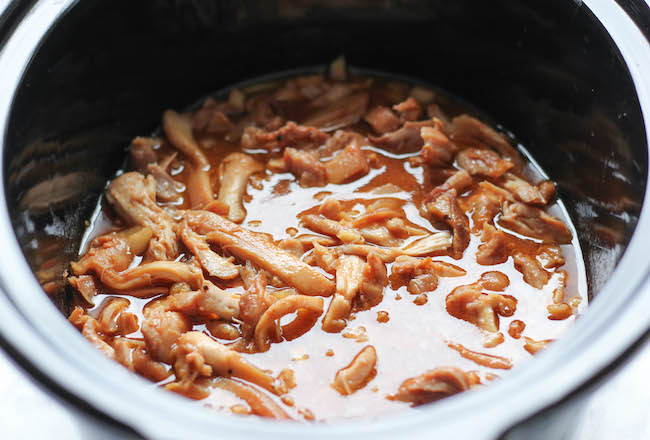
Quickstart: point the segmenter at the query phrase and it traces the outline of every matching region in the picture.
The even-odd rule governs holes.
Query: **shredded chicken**
[[[428,371],[418,376],[405,380],[400,386],[397,393],[388,397],[392,400],[396,400],[411,403],[412,407],[432,402],[467,390],[480,383],[477,375],[472,373],[467,373],[455,367],[441,367]]]
[[[241,378],[275,394],[279,393],[276,384],[276,379],[269,374],[245,360],[241,354],[214,340],[205,334],[197,331],[188,331],[179,338],[173,351],[174,365],[178,380],[182,383],[192,382],[198,376],[216,376]]]
[[[473,148],[468,148],[459,152],[455,158],[459,166],[467,171],[472,175],[478,175],[493,178],[498,178],[508,170],[513,167],[512,163],[506,160],[501,159],[498,154],[490,150]]]
[[[226,258],[213,251],[207,243],[206,238],[197,234],[188,227],[185,221],[179,228],[179,235],[185,245],[197,259],[204,269],[212,276],[224,279],[233,279],[240,275],[238,266],[232,263],[232,258]]]
[[[460,259],[469,244],[470,238],[469,221],[458,205],[456,198],[456,190],[453,189],[437,195],[432,201],[427,204],[427,209],[434,219],[438,221],[443,222],[453,229],[453,236],[451,256],[456,259]]]
[[[330,332],[338,332],[345,328],[347,322],[346,320],[352,308],[352,302],[360,290],[363,282],[364,273],[367,269],[367,265],[365,261],[357,256],[344,255],[339,258],[334,265],[336,272],[336,292],[323,319],[323,330]]]
[[[187,182],[187,192],[189,196],[191,205],[194,208],[202,207],[214,199],[214,196],[208,172],[210,165],[207,159],[195,141],[192,131],[192,122],[189,116],[179,114],[171,110],[167,110],[163,116],[163,128],[171,144],[183,154],[192,163],[192,172],[190,177]]]
[[[110,358],[167,389],[192,399],[217,398],[229,393],[236,402],[219,404],[219,409],[231,414],[311,421],[341,415],[362,396],[378,396],[366,410],[370,415],[404,402],[416,406],[455,394],[498,378],[485,370],[510,370],[522,357],[522,352],[536,353],[551,341],[528,339],[528,330],[550,329],[553,336],[573,321],[583,297],[574,282],[568,283],[563,251],[573,238],[569,227],[554,216],[555,183],[537,180],[508,138],[429,88],[355,74],[342,55],[321,73],[282,78],[231,89],[226,97],[206,98],[200,108],[182,113],[166,110],[158,136],[134,138],[129,149],[131,170],[117,176],[106,190],[107,204],[94,233],[75,263],[62,260],[60,245],[40,240],[35,273],[44,290],[58,303],[70,297],[66,285],[76,294],[69,319],[89,342]],[[386,396],[377,374],[403,381],[395,394]],[[59,193],[77,194],[80,179],[64,178]],[[314,374],[330,378],[332,390],[317,389]],[[40,185],[38,208],[48,209],[46,185]],[[406,358],[409,371],[425,372],[412,378],[402,377]],[[309,400],[309,410],[302,405],[307,393],[327,397]],[[480,372],[461,370],[471,362],[480,366]]]
[[[229,207],[228,218],[232,221],[238,223],[242,222],[246,216],[246,211],[243,205],[243,201],[250,176],[254,173],[262,171],[265,168],[259,163],[246,154],[240,153],[231,153],[222,160],[219,170],[220,179],[220,183],[218,195],[218,200]]]
[[[107,199],[122,218],[130,224],[150,228],[153,236],[149,245],[148,253],[152,259],[161,260],[172,260],[176,258],[179,252],[177,238],[174,232],[173,220],[165,211],[156,204],[155,183],[153,177],[147,177],[135,172],[129,172],[118,177],[111,183],[107,191]]]
[[[515,268],[523,274],[524,281],[537,289],[542,289],[550,278],[550,274],[544,270],[539,261],[525,254],[518,254],[514,256],[514,262]]]
[[[186,218],[188,223],[196,232],[206,234],[209,241],[217,244],[240,259],[251,261],[259,267],[277,276],[289,285],[308,295],[315,295],[330,296],[334,290],[334,284],[319,272],[261,237],[231,222],[216,214],[198,211],[187,211]]]
[[[369,139],[377,146],[388,150],[395,153],[415,152],[422,148],[424,142],[420,134],[421,127],[434,127],[434,121],[412,122],[408,121],[400,129],[386,133],[379,137],[369,136]]]
[[[522,235],[541,240],[545,243],[566,244],[570,243],[572,238],[572,233],[563,222],[540,209],[517,202],[518,203],[505,203],[503,210],[503,214],[498,221],[500,225]]]
[[[487,294],[481,293],[481,286],[478,284],[471,284],[458,287],[449,294],[446,299],[446,308],[450,315],[474,324],[483,330],[494,333],[499,331],[499,315],[505,317],[512,316],[516,310],[517,300],[512,297],[493,293]]]
[[[511,173],[505,173],[503,187],[513,193],[517,200],[528,204],[541,205],[546,205],[554,195],[555,191],[555,187],[553,183],[548,181],[543,182],[536,186],[517,176]]]
[[[364,120],[370,124],[375,132],[381,135],[385,133],[397,130],[402,125],[399,119],[388,107],[378,106],[372,109],[364,116]]]
[[[368,346],[359,352],[348,366],[338,371],[331,386],[342,395],[349,395],[362,388],[367,385],[370,380],[375,376],[376,372],[377,355],[373,346]]]
[[[323,310],[323,298],[311,297],[303,295],[292,295],[277,301],[266,310],[260,318],[255,328],[255,333],[254,335],[256,348],[261,351],[266,351],[270,348],[269,335],[276,329],[275,325],[283,316],[303,310],[311,314],[316,318],[322,314]],[[307,319],[299,314],[296,319],[303,323],[311,322],[311,325],[301,333],[306,332],[315,323],[315,319],[313,320]],[[296,326],[290,323],[282,327],[283,334],[286,328],[290,328],[293,332],[297,331]]]

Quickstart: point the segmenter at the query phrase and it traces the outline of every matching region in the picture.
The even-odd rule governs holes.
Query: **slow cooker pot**
[[[648,183],[648,124],[650,120],[650,11],[644,0],[548,0],[544,2],[453,0],[333,0],[155,0],[135,2],[124,0],[10,1],[0,20],[0,107],[2,161],[0,199],[0,341],[3,348],[39,382],[83,413],[104,433],[160,438],[409,438],[558,438],[570,431],[584,397],[643,341],[650,327],[650,252],[650,206],[643,201]],[[86,224],[106,183],[122,163],[130,138],[154,130],[164,108],[183,108],[210,91],[265,73],[324,64],[343,52],[353,66],[409,76],[441,87],[477,106],[517,135],[555,182],[581,237],[592,303],[571,331],[528,364],[481,391],[457,395],[409,414],[309,425],[230,417],[202,409],[194,403],[158,389],[102,356],[64,319],[70,293],[57,294],[62,272],[75,256]]]

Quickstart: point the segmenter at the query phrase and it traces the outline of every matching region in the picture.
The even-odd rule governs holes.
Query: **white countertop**
[[[650,368],[650,345],[647,345],[621,370],[596,392],[585,407],[583,417],[579,420],[575,440],[641,439],[650,437],[650,383],[647,379]],[[7,356],[0,351],[0,439],[64,438],[68,440],[96,440],[73,413],[60,402],[42,390],[9,360]]]

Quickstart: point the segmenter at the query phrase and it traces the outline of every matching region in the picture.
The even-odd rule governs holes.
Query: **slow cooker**
[[[162,438],[374,438],[466,438],[479,439],[560,438],[570,434],[586,396],[644,342],[650,328],[650,206],[644,199],[648,183],[648,131],[650,114],[650,10],[643,0],[452,1],[430,0],[154,0],[137,2],[124,0],[8,1],[0,18],[0,106],[2,167],[0,171],[0,344],[8,354],[46,388],[72,406],[95,436]],[[76,253],[86,225],[109,178],[121,167],[131,137],[153,131],[164,108],[183,108],[205,94],[240,81],[273,72],[321,65],[343,53],[355,67],[408,76],[440,87],[476,105],[517,136],[557,185],[578,232],[586,264],[591,304],[565,337],[521,368],[479,392],[464,393],[407,414],[315,424],[286,423],[221,415],[155,387],[102,356],[66,321],[69,293],[47,297]]]

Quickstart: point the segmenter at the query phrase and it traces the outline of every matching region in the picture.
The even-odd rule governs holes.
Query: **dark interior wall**
[[[49,34],[26,73],[12,109],[3,162],[6,178],[4,185],[17,235],[42,284],[56,279],[74,255],[85,224],[107,180],[122,163],[126,146],[133,136],[152,132],[166,107],[182,108],[209,92],[241,80],[280,70],[324,64],[343,52],[351,65],[406,75],[436,85],[476,105],[516,135],[558,184],[580,234],[588,265],[591,291],[597,291],[614,267],[632,233],[643,198],[647,171],[647,154],[645,132],[633,84],[618,51],[586,7],[570,1],[523,2],[515,0],[474,1],[410,0],[278,0],[252,1],[174,0],[140,1],[118,0],[80,0]],[[47,286],[57,292],[57,284]]]

